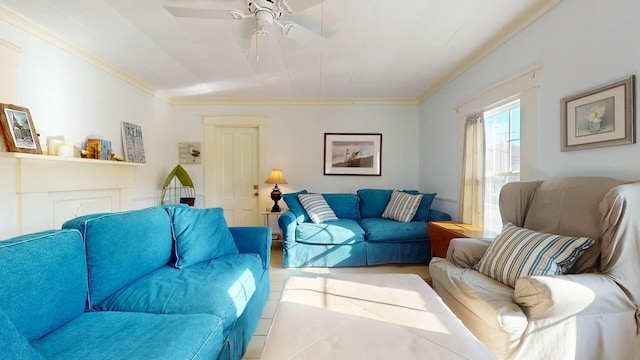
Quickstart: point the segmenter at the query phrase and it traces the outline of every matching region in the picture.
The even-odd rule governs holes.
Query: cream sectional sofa
[[[500,205],[503,222],[542,233],[592,238],[593,243],[564,274],[549,276],[525,276],[518,279],[512,287],[483,274],[475,269],[492,241],[488,239],[455,239],[451,242],[446,259],[434,258],[429,265],[434,288],[444,301],[471,331],[500,359],[637,359],[640,353],[640,226],[640,182],[630,182],[601,177],[570,177],[553,180],[511,183],[504,186],[500,196]]]

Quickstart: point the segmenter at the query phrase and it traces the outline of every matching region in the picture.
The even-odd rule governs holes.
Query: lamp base
[[[271,212],[280,212],[281,210],[278,204],[278,202],[281,198],[281,192],[276,183],[274,188],[272,192],[271,193],[271,198],[274,202]]]

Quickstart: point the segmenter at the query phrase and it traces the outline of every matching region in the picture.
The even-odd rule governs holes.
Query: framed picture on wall
[[[622,80],[573,96],[561,99],[561,151],[567,151],[635,143],[635,76],[633,75]]]
[[[27,108],[9,104],[0,104],[0,112],[1,110],[0,120],[2,131],[7,148],[11,152],[17,152],[42,154],[42,152],[36,130],[29,111]]]
[[[324,175],[345,175],[368,176],[381,176],[382,133],[324,133]]]
[[[122,138],[125,162],[144,163],[146,162],[141,126],[123,121],[121,125]]]

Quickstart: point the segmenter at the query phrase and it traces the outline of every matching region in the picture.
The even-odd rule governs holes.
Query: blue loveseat
[[[410,222],[401,222],[381,217],[392,195],[393,190],[379,189],[359,189],[356,194],[344,193],[322,194],[327,203],[339,220],[315,224],[299,201],[298,194],[308,194],[307,190],[282,195],[289,210],[283,213],[278,220],[283,236],[283,266],[287,268],[292,267],[328,267],[359,266],[395,263],[428,263],[430,259],[430,244],[426,222],[451,220],[450,214],[430,208],[436,193],[424,193],[418,209]],[[410,194],[419,194],[418,190],[403,190]]]
[[[127,212],[90,215],[74,219],[64,224],[62,229],[29,234],[0,242],[0,358],[7,359],[240,359],[254,331],[270,292],[269,273],[271,230],[265,227],[227,227],[221,209],[194,209],[184,206],[150,208]]]

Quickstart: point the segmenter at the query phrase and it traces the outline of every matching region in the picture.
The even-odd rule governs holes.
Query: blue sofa
[[[430,208],[436,193],[424,193],[417,211],[411,222],[401,222],[381,217],[392,195],[393,190],[379,189],[359,189],[356,194],[346,193],[322,194],[327,203],[339,219],[317,224],[312,222],[299,200],[298,195],[307,194],[307,190],[286,194],[282,196],[289,209],[279,217],[278,222],[283,234],[283,264],[284,268],[295,267],[340,267],[373,265],[395,263],[428,263],[430,259],[430,244],[426,222],[451,220],[450,214]],[[416,190],[402,190],[407,193],[418,194]]]
[[[245,351],[270,293],[269,277],[271,230],[266,227],[227,227],[221,209],[195,209],[184,206],[168,206],[125,212],[90,215],[74,219],[64,224],[62,229],[29,234],[0,242],[0,358],[8,359],[240,359]]]

